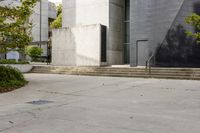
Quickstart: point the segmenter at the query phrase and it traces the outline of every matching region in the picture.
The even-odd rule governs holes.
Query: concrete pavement
[[[25,76],[30,82],[27,86],[9,93],[0,94],[0,132],[5,133],[200,133],[200,81],[178,80],[141,79],[131,78],[94,77],[41,74],[26,74]]]

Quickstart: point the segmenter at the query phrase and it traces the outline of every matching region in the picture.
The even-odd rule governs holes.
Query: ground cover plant
[[[22,87],[27,84],[27,82],[24,77],[22,73],[18,70],[8,66],[0,66],[0,93],[11,91],[19,88]]]

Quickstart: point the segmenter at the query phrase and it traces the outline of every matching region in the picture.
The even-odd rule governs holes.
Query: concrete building
[[[56,6],[54,3],[50,2],[47,0],[42,0],[41,3],[41,13],[40,10],[40,3],[38,2],[35,7],[34,9],[34,13],[31,15],[30,20],[33,24],[34,25],[32,29],[33,39],[32,45],[37,45],[39,46],[41,42],[41,46],[43,49],[43,55],[41,56],[47,56],[47,42],[49,41],[49,37],[50,37],[52,33],[50,26],[50,22],[52,22],[57,17]],[[40,20],[40,13],[41,15],[41,21]],[[40,27],[40,25],[41,26],[41,30]],[[41,23],[41,25],[39,24]]]
[[[155,66],[182,67],[200,67],[200,46],[196,44],[194,40],[185,34],[185,30],[195,30],[194,28],[185,24],[185,18],[193,12],[200,13],[200,0],[97,0],[63,0],[63,29],[58,29],[53,31],[53,37],[52,41],[53,45],[52,54],[52,63],[55,65],[84,66],[118,65],[125,64],[129,64],[132,66],[144,66],[146,62],[151,56],[155,57]]]
[[[125,4],[124,0],[116,0],[112,1],[106,0],[63,0],[63,29],[53,30],[52,47],[52,63],[56,65],[86,66],[98,66],[108,64],[123,64],[123,52],[124,30],[124,16]]]
[[[30,44],[33,45],[39,46],[41,41],[41,46],[43,49],[43,56],[47,56],[47,43],[51,34],[51,30],[49,26],[52,21],[57,17],[56,6],[54,3],[50,2],[47,0],[41,0],[41,12],[40,9],[40,2],[38,2],[34,8],[34,11],[32,15],[31,16],[29,21],[32,22],[33,26],[32,31],[33,42]],[[0,6],[15,6],[20,5],[20,0],[7,0],[0,2]],[[41,15],[41,21],[40,21],[40,13]],[[41,22],[41,24],[40,26],[40,22]]]

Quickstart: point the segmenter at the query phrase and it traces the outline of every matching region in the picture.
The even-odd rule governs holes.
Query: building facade
[[[50,35],[51,37],[51,33],[50,22],[51,22],[56,19],[57,15],[56,6],[54,3],[50,2],[47,0],[41,0],[41,11],[40,8],[40,2],[38,2],[34,8],[33,14],[31,15],[29,20],[32,24],[33,25],[31,33],[32,33],[33,40],[31,44],[31,45],[40,46],[43,48],[43,56],[47,56],[47,43],[49,40]],[[0,1],[0,6],[8,6],[13,7],[11,6],[16,6],[20,5],[20,0],[6,0],[1,2]],[[7,56],[12,58],[14,56],[10,55]],[[41,22],[40,19],[40,15],[41,17]],[[12,52],[10,53],[12,54]]]
[[[63,29],[53,30],[53,41],[52,39],[53,47],[52,52],[53,58],[52,63],[56,65],[90,66],[113,65],[129,64],[132,66],[144,66],[150,57],[155,57],[155,66],[182,67],[199,67],[200,53],[200,46],[196,44],[194,40],[185,34],[186,30],[196,31],[193,27],[185,24],[185,18],[194,12],[200,14],[200,0],[98,0],[63,0]]]
[[[51,37],[52,32],[50,27],[50,23],[54,20],[55,20],[57,16],[56,5],[54,3],[50,2],[47,0],[41,0],[41,12],[40,9],[40,3],[38,2],[35,7],[34,9],[34,13],[31,15],[30,20],[33,24],[32,32],[33,40],[32,45],[41,46],[41,47],[43,50],[43,55],[41,56],[47,56],[47,42],[48,42],[50,37]],[[41,16],[41,22],[40,19],[40,14]],[[40,27],[41,25],[41,29]]]

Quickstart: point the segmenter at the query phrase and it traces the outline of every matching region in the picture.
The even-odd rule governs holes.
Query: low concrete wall
[[[10,66],[19,70],[20,72],[25,73],[30,72],[32,70],[33,66],[29,64],[1,64],[1,66]]]
[[[72,28],[68,28],[58,29],[53,30],[52,45],[52,64],[55,65],[76,66],[100,66],[101,64],[100,56],[101,54],[101,26],[100,24],[96,24],[94,25],[80,26]]]

